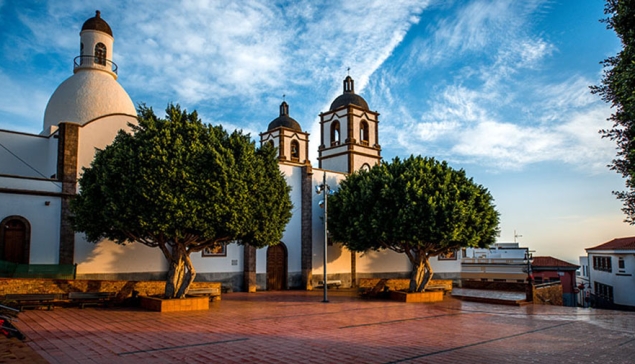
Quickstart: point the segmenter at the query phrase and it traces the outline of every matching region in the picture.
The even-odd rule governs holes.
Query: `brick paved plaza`
[[[520,307],[459,301],[450,297],[438,304],[410,304],[385,301],[358,299],[352,291],[330,291],[330,303],[322,303],[322,292],[285,291],[281,292],[233,293],[224,295],[222,301],[212,303],[210,310],[185,313],[155,313],[132,308],[57,308],[53,311],[35,310],[20,314],[18,326],[31,340],[27,344],[50,363],[171,363],[176,362],[201,363],[490,363],[635,363],[635,313],[534,305]]]

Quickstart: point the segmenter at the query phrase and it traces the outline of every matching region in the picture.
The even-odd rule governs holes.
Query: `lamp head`
[[[320,200],[319,202],[319,206],[320,208],[324,208],[325,202],[324,200]]]

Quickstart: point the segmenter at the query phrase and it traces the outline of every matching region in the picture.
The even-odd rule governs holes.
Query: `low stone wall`
[[[484,281],[466,280],[462,280],[461,285],[462,288],[477,289],[493,290],[502,291],[511,291],[524,292],[527,288],[527,283],[513,282],[506,282]]]
[[[563,293],[562,286],[560,282],[554,282],[556,283],[547,284],[535,285],[533,291],[533,303],[536,304],[563,306]]]
[[[96,280],[71,280],[49,279],[8,279],[0,278],[0,296],[4,296],[8,294],[66,294],[70,292],[116,292],[116,300],[121,301],[132,296],[134,291],[143,296],[162,295],[165,290],[165,281],[118,281]],[[220,291],[221,287],[221,282],[193,282],[191,289],[216,288]]]
[[[409,289],[410,279],[392,279],[370,278],[361,278],[357,281],[360,289],[371,289],[377,287],[382,280],[385,288],[386,287],[391,291],[400,291]],[[428,287],[432,286],[437,287],[442,287],[444,291],[452,291],[452,280],[446,280],[432,279],[429,284]]]

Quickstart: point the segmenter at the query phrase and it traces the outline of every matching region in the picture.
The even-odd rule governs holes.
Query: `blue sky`
[[[342,82],[349,68],[356,90],[380,116],[380,142],[384,159],[419,154],[449,161],[456,168],[461,168],[492,192],[501,215],[501,242],[513,241],[516,229],[519,243],[536,251],[535,255],[549,255],[573,262],[588,248],[617,237],[635,235],[635,229],[622,221],[621,205],[610,192],[624,188],[622,178],[607,168],[616,151],[613,142],[601,139],[598,130],[609,126],[610,107],[589,92],[588,86],[599,83],[602,71],[599,61],[620,51],[620,42],[598,19],[603,18],[604,1],[505,1],[501,0],[429,1],[307,1],[182,1],[58,1],[0,0],[0,129],[40,133],[47,100],[60,83],[72,74],[73,58],[79,54],[79,29],[98,8],[115,33],[113,61],[119,65],[119,81],[135,103],[146,103],[160,113],[170,101],[192,110],[196,109],[205,122],[241,129],[257,137],[277,115],[284,94],[292,116],[310,133],[312,160],[315,166],[319,138],[318,117],[342,91]]]

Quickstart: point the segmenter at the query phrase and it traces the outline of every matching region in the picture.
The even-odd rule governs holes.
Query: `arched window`
[[[298,141],[297,140],[293,140],[290,145],[291,149],[291,156],[292,160],[298,161],[300,156],[299,145]]]
[[[95,47],[95,55],[94,53],[95,58],[94,62],[101,65],[105,66],[106,65],[106,61],[107,51],[106,46],[102,43],[97,43]]]
[[[360,143],[364,145],[369,145],[369,137],[368,124],[365,120],[360,123]]]
[[[333,121],[331,125],[331,146],[335,146],[340,144],[340,125],[339,121]]]
[[[3,260],[14,263],[29,264],[30,246],[30,225],[27,219],[20,216],[10,216],[2,220],[0,227],[0,260]]]

